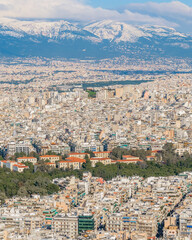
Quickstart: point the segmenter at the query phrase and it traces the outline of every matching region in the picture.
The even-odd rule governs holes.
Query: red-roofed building
[[[128,160],[129,159],[133,160],[133,159],[137,160],[138,159],[139,161],[139,157],[137,157],[130,155],[123,155],[122,158],[123,156],[123,160]]]
[[[48,166],[50,167],[55,168],[56,168],[56,164],[54,163],[48,162],[44,164]]]
[[[58,167],[61,168],[66,169],[68,168],[79,169],[83,166],[81,165],[86,162],[85,160],[77,157],[69,157],[64,160],[66,161],[61,161],[58,163]]]
[[[99,178],[95,181],[98,182],[101,184],[105,184],[103,183],[105,182],[103,178]]]
[[[29,167],[21,163],[18,163],[14,161],[11,161],[7,160],[9,161],[3,160],[0,161],[0,166],[1,168],[4,167],[8,168],[12,171],[23,172],[24,170],[29,168]]]
[[[111,164],[116,164],[118,162],[115,160],[111,160]]]
[[[128,164],[132,163],[135,164],[139,162],[145,162],[143,160],[137,159],[125,159],[121,160],[116,160],[116,162]]]
[[[31,162],[33,164],[37,163],[37,158],[33,157],[21,157],[17,158],[17,160],[18,163],[25,162]]]
[[[0,165],[3,169],[3,167],[9,168],[12,172],[13,170],[13,165],[16,164],[17,164],[17,162],[8,160],[9,161],[3,160],[0,161]]]
[[[69,168],[69,164],[67,163],[70,161],[59,161],[57,165],[59,169],[60,168],[65,169]]]
[[[147,156],[146,159],[147,157],[147,161],[152,161],[156,160],[156,156]]]
[[[1,160],[0,162],[0,166],[2,169],[5,165],[6,168],[6,165],[7,161],[5,160]]]
[[[105,151],[101,152],[93,152],[95,155],[95,157],[108,158],[110,153],[112,152],[110,151]]]
[[[13,165],[13,171],[20,172],[20,173],[24,171],[25,169],[29,169],[29,167],[23,164],[18,164],[20,163]]]
[[[90,159],[90,154],[86,153],[69,153],[68,156],[70,157],[74,157],[78,158],[85,159],[85,157],[87,154]]]
[[[161,153],[163,151],[159,150],[153,150],[152,152],[151,150],[151,155],[154,156],[156,156],[157,153]]]
[[[95,157],[90,159],[92,167],[95,167],[96,163],[98,163],[99,162],[104,164],[105,165],[111,164],[111,159],[109,158]]]
[[[69,157],[65,159],[68,161],[78,162],[82,163],[86,162],[85,159],[80,158],[76,157]]]
[[[44,156],[40,156],[40,160],[46,161],[47,160],[53,163],[55,163],[55,162],[60,160],[60,156],[56,155],[42,155]]]

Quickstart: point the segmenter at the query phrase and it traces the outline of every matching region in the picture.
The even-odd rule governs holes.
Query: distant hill
[[[177,32],[175,29],[161,26],[135,26],[124,23],[109,20],[98,22],[82,27],[70,22],[64,21],[51,22],[49,21],[23,21],[8,19],[0,19],[0,56],[15,57],[28,57],[32,56],[78,58],[80,59],[85,58],[104,58],[115,57],[123,55],[130,57],[146,58],[153,57],[192,57],[192,36]]]

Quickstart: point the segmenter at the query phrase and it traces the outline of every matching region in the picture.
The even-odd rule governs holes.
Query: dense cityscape
[[[147,150],[161,150],[163,146],[166,142],[172,142],[174,145],[178,154],[181,155],[186,151],[191,153],[191,79],[191,68],[189,67],[183,71],[170,74],[156,72],[143,74],[139,73],[130,73],[127,76],[121,68],[122,76],[112,72],[95,72],[94,81],[101,84],[100,78],[106,78],[109,84],[116,78],[122,78],[120,82],[126,81],[126,85],[119,84],[102,87],[102,86],[82,88],[82,84],[77,84],[77,75],[83,71],[85,72],[82,82],[91,83],[93,76],[88,70],[92,67],[92,63],[87,70],[83,62],[81,70],[72,72],[63,70],[62,76],[57,78],[44,76],[44,80],[40,80],[41,72],[43,77],[43,68],[39,67],[37,81],[22,84],[23,79],[30,79],[35,72],[30,73],[27,66],[25,71],[25,66],[16,65],[14,71],[12,65],[5,67],[11,71],[6,70],[6,75],[2,70],[1,94],[0,98],[1,106],[1,113],[0,120],[1,124],[0,141],[2,152],[9,157],[13,155],[18,151],[23,152],[27,155],[32,152],[41,150],[43,154],[50,151],[64,155],[69,152],[83,152],[87,149],[93,151],[110,151],[114,148],[120,146],[129,149],[139,148]],[[76,68],[80,68],[80,63],[70,63]],[[114,69],[116,65],[112,65],[109,69]],[[69,78],[73,84],[64,84],[69,82]],[[62,85],[61,89],[57,89],[58,85]],[[9,79],[6,84],[4,78]],[[155,72],[156,65],[152,67]],[[135,83],[131,84],[134,78]],[[183,63],[183,67],[188,65]],[[17,80],[20,84],[16,84]],[[139,85],[136,81],[140,81]],[[56,86],[53,86],[53,81]]]
[[[132,59],[118,58],[111,60],[92,61],[36,59],[23,59],[1,59],[0,131],[0,199],[1,203],[0,214],[0,239],[11,240],[21,239],[32,240],[98,239],[137,240],[158,239],[183,240],[192,238],[191,198],[192,194],[192,123],[191,106],[192,76],[190,60],[166,59],[155,60],[151,63],[142,61],[137,62]]]
[[[0,0],[0,240],[192,240],[192,27],[192,1],[187,0],[20,0]]]
[[[185,239],[190,236],[191,214],[191,188],[192,174],[188,172],[176,176],[168,177],[151,177],[146,179],[139,177],[119,177],[115,178],[110,181],[105,181],[101,178],[92,177],[89,172],[84,172],[82,180],[73,177],[69,177],[52,180],[64,189],[59,194],[42,197],[38,195],[34,195],[30,198],[22,197],[15,197],[6,201],[6,203],[1,209],[1,239],[8,237],[7,239],[136,239],[156,239],[156,235],[161,239]]]

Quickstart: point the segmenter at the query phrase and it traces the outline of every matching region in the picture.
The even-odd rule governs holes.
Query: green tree
[[[0,205],[4,204],[5,203],[6,195],[4,192],[0,191]]]
[[[50,150],[50,151],[47,152],[46,155],[60,155],[58,154],[57,154],[54,152]]]
[[[19,152],[21,153],[15,153],[14,155],[14,159],[16,159],[20,157],[25,157],[27,155],[23,152]]]
[[[39,161],[37,167],[36,166],[36,171],[43,172],[49,172],[50,168],[49,166],[45,164],[47,162],[43,161]]]
[[[87,170],[90,170],[91,168],[91,162],[87,154],[85,156],[85,161],[87,162],[83,163],[82,167]]]
[[[24,164],[29,167],[30,171],[33,172],[34,172],[34,165],[30,162],[21,162]]]
[[[94,155],[93,151],[87,149],[86,148],[85,153],[88,153],[90,155],[90,159],[91,158],[95,157],[95,153]]]
[[[163,146],[162,157],[163,162],[167,164],[167,165],[171,165],[172,163],[176,163],[181,160],[181,158],[177,153],[176,155],[175,150],[172,143],[167,143]]]
[[[29,156],[32,157],[38,158],[36,159],[39,160],[39,154],[33,151],[34,152],[30,152]]]
[[[59,187],[57,185],[49,183],[46,188],[48,194],[58,193],[57,192],[59,191]]]
[[[18,196],[23,197],[28,195],[28,193],[26,187],[22,186],[24,187],[20,187],[17,193]]]
[[[87,93],[88,91],[88,97],[91,98],[96,98],[96,91],[92,90],[86,90]]]

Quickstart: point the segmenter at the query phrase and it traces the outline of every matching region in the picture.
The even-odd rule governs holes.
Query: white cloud
[[[189,6],[179,1],[173,1],[171,2],[157,3],[153,2],[141,3],[127,4],[126,8],[135,13],[140,13],[149,15],[154,17],[161,18],[162,18],[168,21],[174,22],[178,25],[180,25],[180,28],[186,30],[191,31],[192,17],[192,7]]]
[[[128,8],[133,10],[135,11],[139,11],[151,13],[158,15],[164,16],[168,17],[167,16],[171,17],[176,18],[180,16],[188,17],[192,18],[192,8],[185,4],[179,1],[173,1],[171,2],[157,3],[153,2],[141,3],[130,4],[129,3]]]
[[[82,0],[0,0],[0,17],[23,18],[56,18],[70,20],[87,21],[91,21],[107,19],[115,20],[120,21],[125,21],[131,23],[137,23],[144,24],[146,23],[173,26],[177,26],[174,22],[166,20],[162,17],[154,17],[149,14],[145,14],[131,11],[127,9],[122,12],[121,13],[115,10],[111,10],[100,8],[94,8],[88,5]]]

